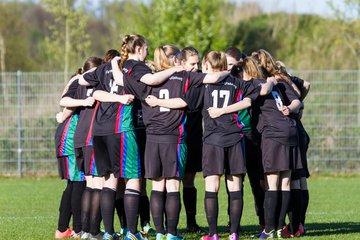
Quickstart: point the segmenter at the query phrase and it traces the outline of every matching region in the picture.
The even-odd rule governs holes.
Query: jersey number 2
[[[159,98],[162,99],[169,99],[169,90],[167,89],[161,89],[159,92]],[[160,107],[160,112],[166,112],[170,111],[170,109],[165,107]]]

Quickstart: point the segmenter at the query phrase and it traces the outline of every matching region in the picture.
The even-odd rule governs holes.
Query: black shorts
[[[146,133],[145,129],[138,129],[134,131],[136,132],[136,134],[139,151],[141,164],[141,176],[144,176],[145,174],[144,156],[145,155],[146,137]]]
[[[93,136],[93,146],[95,154],[95,158],[98,174],[99,176],[103,176],[107,174],[113,173],[116,178],[120,178],[132,179],[141,177],[141,164],[139,151],[134,131],[130,131],[106,136]]]
[[[203,146],[203,156],[202,160],[203,174],[204,177],[213,175],[217,175],[230,174],[230,175],[245,174],[246,170],[245,162],[243,152],[243,141],[241,141],[230,147],[221,147],[204,143]]]
[[[178,144],[176,143],[158,143],[147,141],[145,151],[145,178],[153,179],[157,178],[162,177],[168,178],[177,177],[181,180],[183,178],[187,155],[187,147],[185,143]]]
[[[262,161],[263,165],[264,173],[269,173],[283,171],[292,170],[293,172],[297,169],[301,169],[302,167],[300,159],[300,151],[298,146],[290,146],[282,144],[270,138],[266,138],[262,137],[261,144]]]
[[[264,173],[261,158],[260,140],[254,135],[249,132],[245,132],[244,134],[245,146],[246,165],[247,173],[249,180],[263,180],[264,178]]]
[[[308,168],[307,159],[307,152],[310,140],[310,139],[307,133],[303,127],[302,125],[298,125],[299,139],[299,144],[301,159],[301,161],[303,168],[301,172],[301,177],[306,177],[307,179],[310,175]]]
[[[77,165],[79,170],[84,172],[86,176],[98,176],[97,168],[96,167],[95,156],[94,151],[92,146],[88,146],[84,147],[75,149]]]
[[[186,165],[185,169],[185,173],[192,173],[201,172],[202,170],[202,141],[200,142],[195,144],[191,143],[188,143],[187,146],[187,153],[188,153]]]

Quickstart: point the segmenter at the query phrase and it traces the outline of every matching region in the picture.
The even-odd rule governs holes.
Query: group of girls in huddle
[[[308,174],[306,166],[306,151],[309,140],[300,120],[303,100],[309,88],[308,83],[287,73],[283,62],[276,63],[270,54],[263,49],[253,53],[251,57],[245,57],[237,48],[231,48],[224,52],[211,51],[204,56],[201,63],[202,73],[198,69],[200,54],[194,47],[187,47],[181,50],[173,44],[156,47],[152,69],[145,61],[148,54],[148,42],[142,35],[126,35],[123,39],[120,57],[112,56],[110,61],[104,64],[100,58],[89,58],[83,69],[85,73],[73,77],[65,88],[60,103],[66,109],[57,116],[59,124],[56,140],[60,176],[68,181],[61,202],[58,228],[54,238],[67,237],[110,240],[119,238],[114,229],[114,209],[119,210],[122,227],[127,229],[124,233],[124,239],[147,239],[148,229],[138,231],[138,213],[150,211],[156,232],[155,240],[175,240],[182,239],[177,230],[181,206],[180,183],[183,182],[183,199],[186,212],[187,232],[201,232],[195,219],[196,215],[197,191],[194,184],[196,172],[203,171],[205,182],[205,194],[204,203],[209,232],[200,239],[206,240],[219,239],[217,228],[218,212],[218,194],[221,176],[225,174],[228,195],[229,233],[228,239],[239,239],[240,223],[243,207],[243,177],[248,174],[255,201],[256,210],[262,231],[257,238],[292,237],[302,234],[307,203],[301,191],[306,191],[306,178]],[[151,180],[150,202],[146,195],[146,179]],[[68,227],[71,214],[73,215],[73,231]],[[289,211],[290,226],[285,225],[285,217]],[[104,223],[105,233],[100,232],[100,220]],[[149,226],[148,216],[140,225]]]

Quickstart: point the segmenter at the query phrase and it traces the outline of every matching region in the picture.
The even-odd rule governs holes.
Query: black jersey
[[[71,135],[71,131],[69,131],[70,128],[74,128],[77,126],[70,126],[75,123],[76,125],[77,121],[71,117],[67,118],[64,122],[60,123],[57,128],[55,134],[55,143],[56,153],[58,157],[68,155],[70,151],[66,149],[66,143],[69,137],[73,140],[73,136],[69,136]],[[76,92],[79,85],[78,80],[74,80],[70,85],[67,91],[62,97],[62,98],[66,97],[75,98]],[[79,112],[77,108],[73,114],[74,115],[78,115]]]
[[[98,109],[100,103],[96,102],[93,107],[80,107],[80,114],[76,130],[75,129],[74,142],[74,147],[76,148],[80,148],[86,146],[92,146],[92,129],[96,114],[96,109]],[[75,96],[76,99],[85,99],[92,96],[92,94],[94,90],[94,88],[90,86],[79,86],[77,89]]]
[[[185,125],[185,129],[187,136],[187,145],[197,145],[202,144],[203,131],[202,120],[203,120],[201,111],[203,107],[203,97],[205,88],[203,84],[198,87],[193,87],[188,90],[186,94],[181,97],[188,105],[187,114],[187,120]]]
[[[133,111],[134,121],[134,125],[136,129],[144,129],[145,125],[143,119],[142,107],[146,108],[148,107],[145,102],[144,99],[149,95],[151,91],[151,87],[147,85],[140,81],[141,77],[145,75],[152,72],[150,68],[142,61],[128,60],[124,63],[122,71],[124,75],[124,89],[127,94],[133,94],[135,97]]]
[[[240,141],[242,137],[242,127],[237,120],[238,120],[238,114],[236,113],[225,114],[217,118],[211,118],[208,113],[207,109],[210,107],[222,108],[240,101],[242,98],[247,97],[251,98],[252,100],[256,99],[259,94],[259,89],[255,87],[252,83],[237,78],[230,75],[220,82],[215,84],[209,84],[205,86],[204,102],[203,113],[205,129],[204,134],[204,143],[215,145],[222,147],[228,147],[233,145]]]
[[[256,129],[262,136],[266,138],[270,138],[281,143],[281,144],[293,146],[297,145],[298,142],[296,126],[296,121],[290,117],[284,116],[282,112],[279,109],[283,106],[288,106],[293,100],[298,99],[294,92],[288,84],[284,82],[280,82],[275,86],[273,87],[272,92],[265,96],[260,96],[253,104],[253,114],[257,120]],[[264,80],[253,80],[255,84],[261,84],[267,82]]]
[[[126,105],[116,102],[100,102],[96,115],[93,128],[93,136],[104,136],[134,130],[133,119],[132,112],[133,104]],[[113,78],[111,63],[110,62],[99,66],[95,71],[84,74],[84,78],[91,86],[95,88],[94,91],[98,90],[102,90],[111,93],[120,95],[124,94],[124,88],[116,84]]]
[[[150,140],[152,141],[171,143],[183,143],[186,135],[185,133],[186,113],[186,109],[170,109],[162,107],[155,107],[153,108],[147,108],[143,110],[143,115],[147,133],[149,135],[156,136],[156,139]],[[158,98],[163,99],[178,98],[184,95],[191,87],[199,87],[203,82],[205,75],[206,74],[194,72],[181,71],[175,73],[171,76],[162,84],[152,88],[151,94]]]

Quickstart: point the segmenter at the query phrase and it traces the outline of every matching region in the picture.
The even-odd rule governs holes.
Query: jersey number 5
[[[159,92],[159,98],[162,99],[169,99],[169,90],[167,89],[161,89]],[[170,109],[165,107],[160,107],[160,112],[166,112],[170,111]]]
[[[227,106],[228,106],[230,94],[231,93],[227,90],[213,90],[213,92],[211,94],[213,98],[213,107],[215,108],[219,108],[218,102],[219,97],[220,98],[224,98],[223,106],[221,107],[220,108],[223,108]]]

